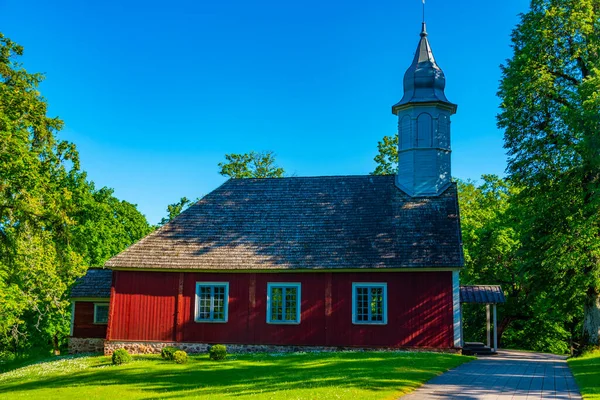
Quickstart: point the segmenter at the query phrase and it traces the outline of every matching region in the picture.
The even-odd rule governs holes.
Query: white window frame
[[[293,282],[267,282],[267,300],[266,319],[268,324],[300,325],[301,321],[301,283]],[[273,288],[297,288],[297,295],[296,312],[297,320],[293,321],[287,321],[271,320],[271,293]],[[283,310],[283,311],[285,315],[285,310]],[[283,297],[285,300],[285,295]]]
[[[196,282],[195,299],[195,310],[194,321],[198,323],[228,323],[228,315],[229,293],[229,282],[204,282],[198,281]],[[214,320],[216,319],[199,319],[199,288],[202,286],[207,287],[216,286],[221,286],[225,287],[224,315],[224,319]],[[214,313],[214,297],[211,297],[211,313]]]
[[[387,291],[387,283],[383,282],[352,282],[352,323],[356,325],[386,325],[388,321],[388,314]],[[382,321],[358,321],[357,308],[357,288],[383,288],[383,310]]]
[[[71,304],[71,311],[70,330],[70,334],[71,338],[73,336],[74,328],[75,306],[76,302],[77,301],[72,301]]]
[[[105,303],[94,303],[94,316],[93,323],[99,325],[107,325],[108,323],[109,313],[110,309],[109,307],[109,303],[103,302]],[[108,308],[107,315],[107,321],[105,322],[98,322],[97,317],[97,307],[100,306],[105,306]]]

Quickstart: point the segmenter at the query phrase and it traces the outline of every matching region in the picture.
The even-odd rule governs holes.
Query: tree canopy
[[[193,201],[184,196],[177,202],[171,204],[167,206],[167,216],[162,218],[160,222],[159,221],[159,226],[165,225],[176,217],[196,202],[200,200],[199,198]]]
[[[379,141],[377,145],[378,149],[378,153],[373,160],[376,162],[376,169],[370,174],[375,175],[391,175],[396,173],[398,161],[398,133],[392,136],[384,136],[381,141]]]
[[[108,258],[149,232],[150,228],[144,216],[137,211],[134,205],[116,199],[107,187],[97,191],[80,168],[78,154],[74,144],[58,139],[58,133],[64,124],[60,119],[47,116],[47,103],[38,90],[43,78],[41,74],[27,72],[17,60],[23,53],[23,48],[0,34],[0,352],[6,349],[18,350],[50,343],[56,348],[68,333],[69,320],[68,291],[77,277],[82,276],[90,265],[100,265]]]
[[[270,151],[260,152],[253,152],[240,154],[225,154],[226,161],[218,164],[220,169],[219,174],[232,178],[279,178],[284,176],[284,169],[277,166],[274,152]]]
[[[600,0],[532,0],[530,11],[524,14],[512,35],[513,56],[502,68],[502,78],[498,94],[502,101],[497,125],[505,131],[505,146],[508,152],[508,171],[511,180],[521,188],[515,203],[522,208],[524,265],[536,283],[536,298],[545,298],[547,307],[552,309],[554,319],[571,326],[581,325],[584,344],[599,344],[600,338],[600,19]]]

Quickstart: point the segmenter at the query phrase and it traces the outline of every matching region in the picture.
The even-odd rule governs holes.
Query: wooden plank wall
[[[416,347],[449,348],[453,346],[452,283],[451,272],[330,273],[184,273],[115,271],[113,303],[111,309],[110,332],[111,340],[179,341],[183,342],[298,345]],[[387,282],[388,298],[388,325],[352,325],[351,294],[352,282]],[[300,282],[302,286],[301,323],[297,325],[279,325],[266,323],[267,282]],[[198,323],[194,321],[195,286],[197,281],[214,282],[229,282],[229,314],[227,323]]]
[[[179,282],[179,273],[151,272],[120,272],[114,271],[113,276],[114,291],[111,298],[111,315],[109,320],[110,330],[109,339],[122,339],[146,341],[172,341],[173,337],[175,317],[175,307],[177,299]]]
[[[73,321],[74,322],[73,329],[73,337],[80,338],[106,338],[107,326],[106,324],[94,324],[94,302],[80,301],[75,301],[75,313]],[[105,301],[108,302],[108,297]]]

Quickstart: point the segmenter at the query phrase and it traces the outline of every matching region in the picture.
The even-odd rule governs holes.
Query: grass
[[[584,399],[589,399],[600,400],[600,349],[593,352],[587,353],[580,357],[568,359],[568,364],[572,371]]]
[[[180,365],[163,360],[158,356],[134,356],[133,362],[119,366],[112,366],[109,358],[104,356],[58,357],[53,361],[34,364],[0,374],[0,399],[41,399],[167,399],[178,398],[223,399],[231,398],[276,399],[392,399],[413,390],[426,381],[473,358],[449,354],[397,352],[342,352],[335,353],[253,354],[230,356],[227,360],[218,362],[210,361],[206,355],[190,357],[188,364]]]
[[[0,354],[0,374],[12,370],[29,365],[35,363],[39,362],[55,360],[56,358],[49,352],[27,354],[16,357],[12,355]]]

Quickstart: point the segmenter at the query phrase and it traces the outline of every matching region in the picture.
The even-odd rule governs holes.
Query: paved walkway
[[[511,351],[499,351],[498,355],[485,357],[481,356],[476,360],[465,364],[433,379],[414,392],[401,398],[403,400],[464,399],[515,399],[581,399],[576,383],[564,357],[554,355]]]

